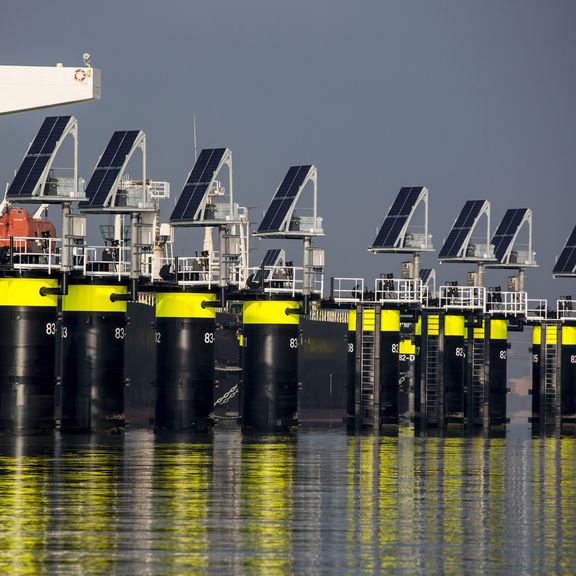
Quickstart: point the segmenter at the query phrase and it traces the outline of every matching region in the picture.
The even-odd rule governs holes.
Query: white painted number
[[[507,351],[503,350],[501,352],[500,350],[499,356],[501,360],[506,360],[507,358]]]
[[[399,353],[399,344],[392,344],[391,349],[392,353]]]
[[[348,353],[353,353],[354,351],[354,343],[348,343]]]
[[[571,355],[570,360],[571,364],[576,364],[576,355]]]
[[[115,339],[119,339],[120,340],[125,338],[125,329],[121,327],[117,327],[116,329],[115,327]]]
[[[206,332],[204,335],[204,342],[207,344],[213,344],[214,342],[214,334],[211,332]]]
[[[48,335],[55,335],[56,333],[56,324],[54,323],[47,323],[45,333]]]
[[[533,363],[537,363],[539,362],[539,358],[538,354],[534,354],[533,353],[532,358]]]
[[[67,338],[68,334],[67,328],[66,326],[62,326],[62,338]]]
[[[290,348],[294,349],[298,348],[298,338],[290,338],[290,340],[289,344]]]
[[[462,347],[458,347],[455,349],[455,353],[456,357],[460,357],[464,358],[465,356],[464,348]]]
[[[160,343],[161,341],[161,333],[157,331],[155,334],[155,341],[156,343]]]

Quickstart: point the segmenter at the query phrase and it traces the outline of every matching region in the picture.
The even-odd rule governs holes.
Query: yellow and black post
[[[534,325],[532,329],[532,345],[530,349],[532,361],[532,386],[530,391],[531,397],[531,414],[530,422],[536,426],[538,425],[540,417],[541,374],[541,352],[542,330],[541,325]]]
[[[103,430],[115,431],[123,428],[125,424],[124,395],[125,382],[124,363],[127,316],[127,304],[125,300],[114,301],[115,294],[124,297],[128,291],[126,285],[104,282],[70,283],[68,293],[62,296],[62,411],[61,430],[65,432],[94,431]]]
[[[246,430],[271,431],[289,430],[298,424],[298,352],[300,341],[299,318],[301,307],[299,301],[268,299],[265,300],[251,300],[243,302],[243,366],[240,402],[242,428]]]
[[[204,432],[210,430],[213,425],[215,362],[214,346],[216,326],[216,311],[217,295],[209,292],[197,292],[167,291],[156,293],[156,395],[155,424],[158,429]]]
[[[465,317],[460,314],[444,314],[444,320],[443,341],[444,376],[444,422],[448,425],[463,425],[464,421],[466,401],[465,397],[466,365]]]
[[[347,353],[347,370],[346,393],[346,425],[348,429],[354,429],[355,425],[356,411],[356,330],[357,314],[355,309],[351,309],[348,313]]]
[[[563,426],[569,426],[573,427],[576,423],[576,325],[564,323],[561,328],[560,388],[561,416]]]
[[[56,290],[59,282],[51,278],[41,278],[23,277],[11,278],[0,278],[0,324],[3,329],[3,336],[0,341],[0,429],[15,431],[40,431],[54,429],[55,355],[56,348],[57,295],[41,295],[42,288]]]
[[[400,310],[381,308],[380,313],[380,334],[379,385],[380,389],[379,396],[379,414],[380,426],[398,425],[399,421],[398,401],[399,395],[399,358],[400,336]]]
[[[507,359],[508,353],[507,330],[507,320],[504,318],[491,318],[484,321],[487,333],[485,335],[488,341],[489,352],[488,359],[488,378],[489,396],[488,400],[489,408],[489,425],[499,427],[505,425],[508,420],[506,415],[507,411],[507,394],[508,390],[507,381]]]

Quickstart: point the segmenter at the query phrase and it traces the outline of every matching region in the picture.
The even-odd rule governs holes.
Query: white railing
[[[312,308],[312,309],[308,318],[310,320],[322,322],[348,323],[348,316],[349,312],[348,310],[316,308]]]
[[[365,292],[364,278],[333,278],[332,293],[333,298],[336,303],[355,303],[363,301]]]
[[[28,269],[45,270],[49,272],[60,268],[61,258],[61,239],[57,238],[17,237],[13,237],[12,245],[9,238],[4,238],[0,239],[0,247],[2,263],[6,264],[10,264],[10,251],[12,247],[12,263],[14,268],[22,270]]]
[[[487,294],[486,311],[492,314],[498,314],[518,316],[526,316],[527,312],[527,292],[517,292],[494,290],[489,290]]]
[[[271,266],[269,267],[263,267],[249,268],[248,272],[251,277],[258,279],[261,277],[263,270],[263,283],[258,282],[255,287],[262,287],[264,292],[269,293],[284,294],[294,296],[304,291],[304,267],[276,266]],[[310,293],[323,295],[323,284],[324,276],[322,272],[312,272],[310,275]],[[282,274],[278,274],[281,268]]]
[[[547,320],[548,316],[548,303],[546,299],[527,299],[527,310],[526,319],[529,321],[540,321]]]
[[[382,303],[422,304],[424,294],[421,279],[378,278],[375,282],[375,300]]]
[[[569,299],[562,299],[557,301],[557,320],[576,319],[576,301]]]
[[[124,246],[89,246],[77,249],[77,255],[73,257],[74,269],[82,269],[84,276],[115,276],[119,279],[130,274],[130,247]]]
[[[482,287],[444,286],[440,286],[439,297],[439,303],[441,307],[451,309],[459,309],[480,310],[485,312],[486,308],[486,289]]]
[[[178,283],[185,285],[201,285],[211,287],[218,284],[220,279],[219,268],[219,259],[215,258],[213,252],[212,255],[195,257],[179,257],[178,262],[177,279]]]

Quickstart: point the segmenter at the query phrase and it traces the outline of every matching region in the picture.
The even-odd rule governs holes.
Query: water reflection
[[[155,436],[150,432],[131,432],[119,437],[0,437],[0,572],[15,574],[81,573],[112,574],[203,574],[207,573],[272,574],[347,574],[572,573],[576,562],[576,441],[573,437],[524,439],[508,438],[431,438],[352,436],[329,430],[303,430],[293,437],[243,437],[238,431],[225,429],[201,438]]]

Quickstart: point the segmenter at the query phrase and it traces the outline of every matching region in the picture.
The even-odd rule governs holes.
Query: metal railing
[[[61,258],[61,238],[54,238],[23,237],[4,238],[0,238],[0,261],[4,264],[11,264],[17,269],[23,270],[28,269],[45,270],[49,273],[60,268]]]
[[[450,309],[473,310],[477,310],[486,311],[486,289],[482,287],[446,286],[440,286],[439,293],[439,303],[441,307]]]
[[[338,277],[332,279],[332,294],[333,298],[336,303],[356,303],[364,301],[365,289],[364,278],[352,278]]]
[[[527,312],[527,292],[515,292],[495,290],[488,290],[486,294],[486,311],[491,314],[499,314],[517,316],[526,316]]]
[[[576,319],[576,301],[569,299],[562,299],[557,301],[557,319],[560,320]]]
[[[124,245],[116,246],[103,246],[93,246],[77,247],[76,254],[73,258],[73,268],[82,270],[84,276],[107,276],[116,277],[119,279],[130,274],[130,247]]]
[[[177,282],[186,285],[199,285],[211,287],[218,285],[220,278],[219,259],[215,252],[211,252],[209,256],[182,257],[178,257]],[[174,259],[166,260],[167,263],[174,264]]]
[[[546,299],[527,299],[527,308],[526,319],[529,321],[542,321],[548,319],[548,303]]]
[[[304,267],[276,266],[270,266],[268,267],[257,267],[248,269],[248,274],[254,278],[263,277],[262,282],[259,282],[257,287],[261,287],[264,292],[269,293],[284,294],[293,296],[304,291]],[[323,295],[323,286],[324,276],[322,272],[312,272],[310,276],[310,293]],[[279,269],[282,269],[282,275],[277,274]]]
[[[420,279],[379,278],[375,280],[375,300],[384,303],[421,304],[423,301],[424,293],[422,283]]]

